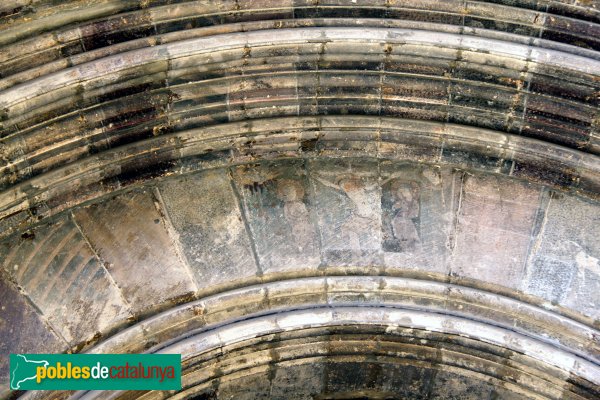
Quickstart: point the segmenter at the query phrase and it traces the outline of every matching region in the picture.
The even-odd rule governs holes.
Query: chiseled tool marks
[[[3,243],[3,266],[54,328],[70,345],[77,345],[83,340],[90,340],[94,335],[111,329],[126,322],[131,314],[129,305],[123,298],[121,292],[71,220],[63,219],[31,231],[21,237],[17,243]]]
[[[1,269],[0,274],[0,338],[0,356],[2,360],[0,364],[0,393],[9,388],[9,366],[8,361],[10,353],[42,353],[46,352],[50,353],[63,351],[68,345],[39,312],[27,297],[21,293],[5,271]]]
[[[521,286],[522,290],[544,298],[553,304],[557,304],[576,310],[598,321],[600,317],[600,214],[596,204],[580,199],[555,193],[551,193],[543,204],[537,228],[539,232],[531,248],[526,277]]]
[[[259,273],[255,254],[246,227],[247,222],[236,193],[227,170],[221,169],[206,172],[164,182],[159,188],[167,212],[177,234],[185,255],[200,289],[205,289],[214,285],[225,284],[253,276]]]
[[[528,253],[536,214],[539,203],[540,191],[539,187],[515,181],[509,181],[492,175],[482,176],[468,176],[464,177],[456,225],[456,244],[453,252],[452,275],[477,279],[485,278],[486,282],[510,288],[518,288],[524,276],[524,268]]]
[[[78,209],[74,213],[75,220],[92,247],[120,288],[124,297],[136,313],[147,312],[154,307],[158,307],[166,301],[194,293],[196,289],[193,279],[188,273],[187,268],[178,255],[165,225],[166,221],[157,208],[158,202],[148,191],[130,193],[110,199],[105,202]]]

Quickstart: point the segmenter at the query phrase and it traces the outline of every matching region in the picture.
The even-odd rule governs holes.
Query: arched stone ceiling
[[[34,399],[163,399],[539,399],[592,399],[600,397],[600,5],[594,0],[496,0],[492,1],[316,0],[158,1],[146,0],[4,0],[0,8],[0,397]],[[8,392],[8,352],[177,352],[183,356],[182,392]]]

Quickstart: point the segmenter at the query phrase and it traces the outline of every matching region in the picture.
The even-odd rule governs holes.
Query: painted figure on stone
[[[234,176],[237,186],[243,188],[241,192],[250,230],[254,240],[258,258],[264,271],[284,270],[298,264],[308,267],[318,267],[320,260],[318,234],[307,204],[307,188],[308,182],[304,177],[303,167],[301,163],[267,163],[251,170],[238,167]]]
[[[420,197],[420,191],[417,183],[410,181],[394,180],[383,186],[382,207],[384,215],[384,241],[383,245],[384,251],[397,252],[410,252],[415,251],[420,243],[420,238],[418,230],[420,207],[419,199]]]
[[[278,199],[284,203],[283,208],[283,216],[289,224],[294,241],[293,243],[301,251],[312,244],[314,235],[313,232],[314,230],[310,222],[310,217],[309,212],[306,206],[303,202],[305,191],[302,185],[298,181],[287,179],[277,181],[276,191]]]
[[[372,242],[374,237],[368,233],[372,229],[378,229],[376,226],[379,219],[379,215],[376,208],[372,207],[373,197],[374,191],[378,188],[375,182],[370,183],[365,180],[353,175],[343,175],[332,182],[318,177],[314,177],[319,182],[344,194],[350,201],[351,208],[350,210],[351,214],[340,226],[340,236],[341,242],[351,249],[371,249],[374,247]]]

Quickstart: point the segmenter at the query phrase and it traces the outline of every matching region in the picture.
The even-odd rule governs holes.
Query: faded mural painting
[[[382,185],[382,197],[381,202],[382,206],[383,234],[383,241],[382,246],[384,251],[394,252],[398,253],[405,252],[412,252],[416,251],[420,244],[419,222],[420,206],[420,189],[418,183],[414,181],[406,181],[398,179],[392,180]]]

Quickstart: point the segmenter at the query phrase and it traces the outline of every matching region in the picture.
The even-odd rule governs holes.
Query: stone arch
[[[182,352],[185,385],[180,393],[11,392],[0,384],[0,396],[8,398],[316,398],[524,398],[585,399],[599,396],[600,178],[598,120],[600,11],[594,1],[450,1],[444,2],[366,1],[82,1],[9,0],[0,10],[0,352]],[[8,375],[7,361],[1,361],[0,376]]]

